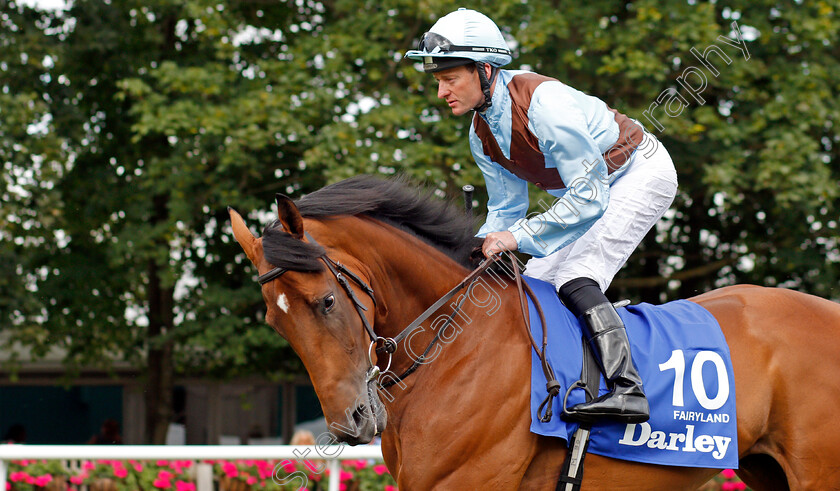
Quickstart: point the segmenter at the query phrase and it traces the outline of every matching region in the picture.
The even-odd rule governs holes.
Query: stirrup
[[[594,419],[585,415],[581,419],[581,413],[573,412],[569,412],[567,404],[568,398],[573,389],[580,388],[588,392],[586,383],[579,380],[573,383],[567,390],[563,398],[561,418],[566,421],[570,421],[582,423],[590,422]]]

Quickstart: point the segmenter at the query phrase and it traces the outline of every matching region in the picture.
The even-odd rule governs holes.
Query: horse
[[[472,221],[464,211],[401,180],[357,177],[331,185],[296,200],[277,195],[277,217],[257,239],[236,211],[229,208],[233,235],[260,275],[267,323],[289,342],[307,369],[335,442],[366,444],[380,433],[384,461],[401,490],[458,489],[555,489],[568,448],[563,440],[530,433],[529,392],[531,346],[516,287],[497,289],[491,307],[463,302],[457,315],[461,326],[442,335],[433,327],[418,326],[391,352],[381,349],[382,340],[393,338],[471,272],[470,253],[475,244]],[[754,489],[840,489],[840,428],[831,417],[840,405],[840,304],[788,289],[738,285],[717,289],[689,299],[705,308],[717,319],[731,352],[737,397],[738,476]],[[715,476],[720,469],[663,466],[625,461],[589,454],[586,458],[582,489],[696,489]],[[454,318],[452,302],[439,309]]]

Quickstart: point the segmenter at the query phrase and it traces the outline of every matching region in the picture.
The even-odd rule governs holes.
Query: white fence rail
[[[372,445],[352,447],[341,445],[190,445],[183,446],[165,445],[0,445],[0,490],[6,490],[8,461],[37,459],[56,460],[253,460],[289,460],[322,459],[328,462],[327,467],[330,471],[328,478],[328,491],[335,491],[339,490],[340,460],[353,459],[367,459],[382,460],[381,447]],[[212,469],[207,465],[210,474],[199,472],[197,479],[197,491],[213,491]]]

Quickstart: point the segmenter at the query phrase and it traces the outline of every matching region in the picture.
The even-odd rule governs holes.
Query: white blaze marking
[[[287,300],[286,295],[281,293],[278,297],[277,299],[277,303],[278,307],[284,311],[284,313],[288,313],[289,305],[288,301]]]

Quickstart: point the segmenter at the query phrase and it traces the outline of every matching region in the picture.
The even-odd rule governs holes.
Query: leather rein
[[[388,338],[377,335],[365,314],[368,309],[359,299],[350,285],[350,280],[362,289],[376,305],[375,293],[372,287],[341,263],[330,258],[325,252],[320,258],[334,276],[353,304],[371,341],[368,350],[368,356],[370,365],[366,377],[367,382],[377,379],[380,387],[386,388],[399,383],[419,368],[424,362],[429,352],[439,341],[443,332],[453,322],[456,315],[460,312],[467,295],[463,295],[422,354],[414,360],[413,364],[396,378],[390,378],[385,384],[378,381],[380,369],[373,361],[371,351],[381,341],[383,345],[375,348],[376,353],[388,352],[389,358],[384,373],[389,371],[393,355],[399,344],[427,319],[462,290],[466,288],[468,292],[477,279],[491,266],[502,258],[499,254],[486,259],[459,283],[435,302],[393,338]],[[532,289],[522,279],[517,260],[512,253],[508,252],[519,294],[520,304],[525,328],[532,346],[540,360],[547,383],[546,388],[548,395],[539,407],[538,416],[541,421],[548,422],[552,417],[552,401],[559,393],[560,386],[546,357],[547,333],[545,318],[541,307]],[[531,332],[526,295],[531,297],[542,326],[542,345],[538,346]],[[263,285],[280,277],[290,269],[276,267],[257,278],[258,282]],[[305,235],[312,244],[320,245],[307,231]]]

